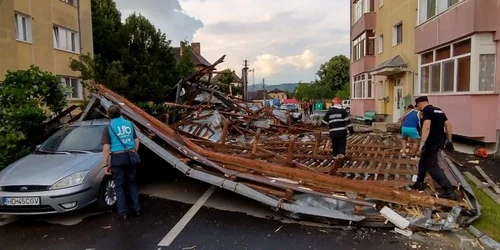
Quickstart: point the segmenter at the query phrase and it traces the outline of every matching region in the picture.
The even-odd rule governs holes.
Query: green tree
[[[218,82],[223,85],[223,91],[227,93],[229,93],[229,85],[235,81],[235,79],[234,74],[235,74],[234,70],[228,68],[217,74],[220,74],[220,77],[218,77]]]
[[[322,85],[321,83],[305,83],[299,82],[299,83],[296,88],[294,93],[294,97],[298,100],[304,101],[308,101],[318,99],[330,99],[334,97],[334,92],[331,90],[329,86]]]
[[[79,71],[86,85],[91,87],[95,82],[101,83],[130,100],[137,103],[152,102],[161,104],[172,90],[178,80],[192,72],[188,62],[189,58],[184,58],[178,69],[170,42],[162,32],[154,27],[149,20],[142,16],[134,13],[127,18],[124,24],[120,26],[117,35],[118,39],[110,38],[116,48],[117,54],[112,56],[107,53],[106,58],[99,54],[94,56],[88,55],[81,55],[78,60],[74,59],[69,63],[72,70]],[[110,41],[102,41],[97,44],[106,44]],[[107,38],[95,37],[93,41]]]
[[[319,70],[318,70],[317,74],[319,78],[319,83],[325,86],[329,86],[331,90],[336,91],[341,90],[345,82],[350,82],[350,60],[346,56],[342,55],[338,55],[333,57],[327,62],[321,65]]]
[[[345,83],[347,84],[344,84],[341,90],[337,91],[335,96],[343,100],[351,99],[350,98],[350,83]]]
[[[41,70],[37,67],[31,66],[29,70],[8,71],[4,81],[0,88],[0,139],[0,168],[4,167],[27,154],[32,150],[36,144],[41,142],[44,132],[41,123],[46,120],[62,111],[66,105],[69,92],[66,88],[62,87],[60,79],[50,73]]]
[[[191,55],[191,53],[182,53],[181,59],[180,60],[177,64],[176,66],[178,74],[179,77],[184,79],[192,75],[195,71],[195,64],[194,60]],[[184,41],[183,45],[182,43],[180,49],[183,51],[187,51],[191,50],[191,47],[187,41]]]
[[[121,42],[116,34],[117,34],[122,26],[121,17],[121,13],[117,8],[114,0],[91,0],[92,22],[92,26],[94,50],[94,54],[99,55],[99,59],[101,59],[105,62],[109,62],[120,60],[120,46],[116,46]]]

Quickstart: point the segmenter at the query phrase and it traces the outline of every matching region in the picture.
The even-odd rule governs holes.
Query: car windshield
[[[71,126],[61,129],[44,142],[38,150],[38,152],[53,153],[94,153],[101,152],[103,147],[101,144],[102,131],[107,126],[101,125],[87,125],[83,126]]]

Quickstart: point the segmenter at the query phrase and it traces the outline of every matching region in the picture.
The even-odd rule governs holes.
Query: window
[[[494,91],[495,79],[495,66],[496,55],[493,53],[473,54],[471,43],[472,37],[458,42],[420,55],[420,93],[455,93],[475,91]],[[477,71],[478,74],[471,78],[471,71]],[[472,63],[472,58],[477,61]]]
[[[31,20],[32,19],[28,16],[17,13],[15,15],[15,30],[16,40],[20,41],[31,42],[32,42]]]
[[[375,51],[375,46],[373,34],[373,31],[367,31],[359,36],[359,37],[353,40],[353,45],[352,55],[353,61],[354,61],[358,60],[367,55],[374,55]],[[366,39],[368,36],[368,40]]]
[[[372,12],[374,11],[374,1],[376,0],[360,0],[356,2],[353,7],[354,10],[353,23],[357,22],[365,13]]]
[[[366,73],[363,73],[353,77],[354,82],[353,83],[353,98],[371,98],[373,97],[372,92],[372,85],[371,87],[372,82],[372,78],[370,74]]]
[[[381,8],[384,4],[384,0],[378,0],[379,8]]]
[[[54,25],[53,30],[54,48],[60,49],[68,51],[76,52],[78,53],[80,48],[79,47],[78,34],[79,33],[59,27],[55,26]]]
[[[82,99],[83,97],[83,89],[80,80],[76,78],[66,77],[61,77],[61,81],[64,87],[70,88],[72,90],[71,91],[68,96],[69,99]]]
[[[420,0],[420,5],[418,10],[419,24],[420,24],[426,21],[452,7],[458,3],[465,0]]]
[[[479,72],[479,83],[478,90],[481,91],[492,91],[494,90],[495,78],[495,54],[482,54],[480,55]]]
[[[378,38],[378,52],[381,53],[383,52],[384,48],[384,36],[382,35],[381,34]]]
[[[77,1],[79,0],[62,0],[62,1],[72,5],[75,6],[77,6]]]
[[[401,43],[402,43],[403,39],[403,25],[401,22],[393,27],[393,46],[397,45]]]

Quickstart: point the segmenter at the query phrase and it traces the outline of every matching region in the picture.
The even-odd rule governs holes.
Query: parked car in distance
[[[98,209],[110,209],[116,202],[116,194],[114,190],[114,183],[110,176],[105,175],[102,165],[102,149],[101,140],[102,132],[110,122],[103,119],[77,122],[62,128],[50,137],[32,153],[11,164],[0,172],[0,214],[41,214],[62,213],[79,209],[95,204]]]
[[[350,100],[343,100],[342,103],[343,108],[345,109],[348,114],[350,114]]]

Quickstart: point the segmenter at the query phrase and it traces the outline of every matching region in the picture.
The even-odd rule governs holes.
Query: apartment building
[[[415,29],[415,50],[418,55],[418,95],[427,95],[432,103],[443,109],[453,124],[453,133],[462,136],[489,143],[499,142],[500,120],[500,99],[499,95],[500,85],[500,58],[497,54],[500,50],[500,2],[491,0],[419,0],[417,27]]]
[[[351,63],[350,71],[351,75],[351,101],[350,106],[352,115],[362,116],[365,110],[375,110],[375,103],[372,77],[369,72],[376,66],[375,49],[375,37],[374,33],[376,26],[375,0],[349,0],[351,3]]]
[[[376,52],[376,65],[370,72],[371,77],[375,94],[375,111],[387,122],[396,122],[404,113],[406,105],[411,104],[414,94],[414,87],[417,81],[416,77],[418,70],[418,58],[415,52],[415,28],[417,21],[417,12],[418,0],[406,0],[402,1],[378,0],[375,10],[376,16],[375,40]]]
[[[1,0],[0,5],[0,53],[3,57],[0,61],[0,82],[4,78],[7,70],[27,69],[31,65],[35,65],[56,75],[60,76],[63,84],[74,89],[67,98],[72,102],[80,102],[84,97],[84,91],[77,72],[72,71],[69,67],[70,58],[77,58],[81,54],[93,53],[91,9],[90,0]]]

